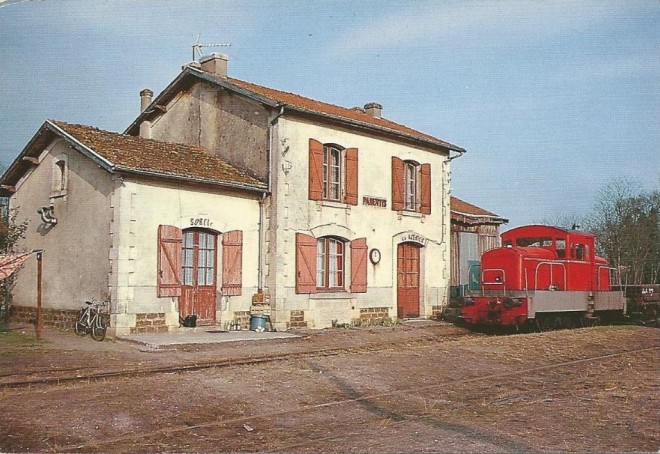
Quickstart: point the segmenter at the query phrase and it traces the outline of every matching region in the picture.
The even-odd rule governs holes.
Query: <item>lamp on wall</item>
[[[57,224],[57,220],[54,216],[54,204],[49,206],[44,206],[38,209],[37,212],[41,217],[42,222],[53,226]]]

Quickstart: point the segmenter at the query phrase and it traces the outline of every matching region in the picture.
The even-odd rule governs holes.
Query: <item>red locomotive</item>
[[[626,308],[626,301],[621,291],[612,291],[611,286],[618,275],[605,259],[596,255],[594,234],[540,225],[517,227],[502,234],[502,246],[486,251],[481,258],[481,291],[463,299],[460,320],[469,325],[484,325],[521,328],[533,326],[541,330],[582,326],[602,320],[613,320],[624,315]]]

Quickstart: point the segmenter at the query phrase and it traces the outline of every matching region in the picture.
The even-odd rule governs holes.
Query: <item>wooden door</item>
[[[398,245],[397,254],[397,318],[419,317],[420,297],[420,246],[413,243],[402,243]]]
[[[179,306],[180,317],[185,317],[192,314],[197,315],[197,325],[211,325],[215,323],[216,317],[216,293],[217,237],[215,233],[198,230],[185,230],[183,234],[182,255],[182,270],[181,275],[182,289]]]

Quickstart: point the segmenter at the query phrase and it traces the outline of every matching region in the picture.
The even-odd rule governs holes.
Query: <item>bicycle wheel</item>
[[[75,333],[80,336],[84,336],[87,334],[88,328],[88,327],[84,320],[85,320],[85,313],[82,309],[79,313],[78,317],[75,324]]]
[[[103,322],[101,314],[97,313],[94,317],[92,323],[91,336],[94,340],[99,341],[103,341],[105,337],[107,329],[104,322]]]

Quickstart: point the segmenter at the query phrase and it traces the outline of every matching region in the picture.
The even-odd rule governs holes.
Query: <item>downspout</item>
[[[450,156],[451,150],[448,154],[448,158],[443,162],[443,166],[447,165],[448,166],[452,160],[462,157],[466,151],[457,151],[458,155]],[[444,233],[445,229],[443,224],[443,228],[441,230],[441,235],[440,244],[444,244]],[[443,202],[442,207],[442,215],[443,223],[446,218],[445,206]],[[450,215],[449,216],[450,221],[450,225],[449,229],[451,229],[451,208],[449,208]],[[445,173],[443,169],[443,182]],[[450,195],[448,202],[450,206]],[[451,194],[450,190],[448,194]]]
[[[274,135],[272,130],[274,124],[284,113],[284,106],[280,105],[280,110],[269,118],[268,123],[268,135],[267,139],[268,143],[268,183],[267,192],[262,193],[261,199],[259,202],[259,220],[258,227],[259,233],[258,256],[258,292],[263,293],[264,283],[263,271],[265,259],[263,252],[264,246],[264,228],[263,224],[264,214],[264,202],[268,194],[272,194],[272,162],[273,164],[272,154],[276,148],[273,144]]]

